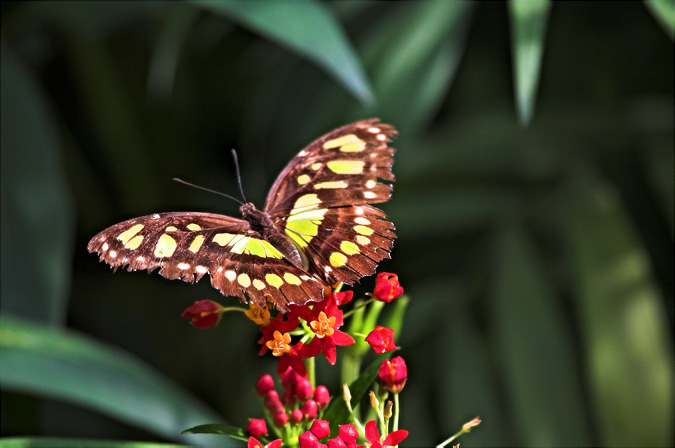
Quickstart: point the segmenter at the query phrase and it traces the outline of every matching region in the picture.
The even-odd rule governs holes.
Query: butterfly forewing
[[[159,268],[159,273],[166,278],[193,282],[198,280],[206,274],[210,274],[212,284],[224,294],[250,300],[261,306],[266,304],[267,297],[278,299],[278,309],[286,310],[289,303],[305,303],[322,295],[323,285],[305,271],[286,261],[280,251],[251,229],[247,221],[222,215],[203,213],[163,213],[136,218],[114,225],[95,236],[90,242],[88,248],[90,252],[97,252],[101,259],[116,269],[127,266],[129,271],[143,269],[151,271]]]

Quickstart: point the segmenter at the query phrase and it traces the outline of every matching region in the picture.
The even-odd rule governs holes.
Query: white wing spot
[[[364,215],[364,213],[363,208],[359,207],[355,209],[355,213],[358,215]]]
[[[325,266],[324,269],[325,272],[328,273],[332,271],[332,268],[329,266]]]
[[[109,256],[112,258],[116,258],[117,256],[117,252],[113,250],[113,252],[112,250],[109,254]]]
[[[204,274],[208,272],[208,268],[204,266],[196,266],[195,269],[195,271],[201,274]]]
[[[233,281],[236,277],[236,272],[232,270],[229,270],[225,272],[225,276],[228,280]]]
[[[138,256],[136,259],[136,261],[140,263],[145,261],[145,258],[142,256]]]
[[[377,140],[384,141],[388,140],[387,139],[387,136],[384,134],[379,134],[376,136]]]
[[[180,262],[182,263],[178,263],[177,267],[182,270],[185,270],[190,268],[190,264],[188,263]]]
[[[368,132],[375,134],[378,134],[380,131],[380,129],[376,127],[370,127],[368,130]]]
[[[364,192],[363,196],[367,199],[374,199],[376,196],[377,195],[373,192],[371,192],[367,191],[369,192]]]
[[[218,268],[217,271],[218,272],[222,272],[223,268],[222,266]]]
[[[371,179],[372,180],[368,180],[365,185],[366,185],[366,188],[371,189],[375,187],[376,185],[376,181]]]
[[[104,251],[107,251],[109,247],[108,243],[104,243],[102,247],[103,252]]]
[[[370,225],[371,223],[371,221],[365,218],[361,217],[358,217],[354,219],[354,221],[355,223],[365,225]]]
[[[155,219],[159,219],[160,217],[160,215],[158,214],[153,214],[152,218]]]

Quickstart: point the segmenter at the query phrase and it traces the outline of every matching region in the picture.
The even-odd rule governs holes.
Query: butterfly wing
[[[171,279],[178,279],[188,282],[199,281],[206,273],[210,274],[212,285],[225,295],[238,296],[244,301],[248,299],[261,306],[266,304],[266,299],[271,296],[279,309],[285,311],[289,303],[304,303],[322,296],[323,286],[320,282],[289,262],[278,249],[251,229],[248,221],[222,215],[206,213],[178,213],[155,214],[133,219],[115,225],[99,233],[88,243],[88,250],[99,254],[100,258],[115,269],[127,266],[129,271],[144,269],[150,271],[157,269],[162,276]]]
[[[279,176],[268,194],[265,209],[303,252],[308,262],[309,271],[316,274],[329,284],[340,282],[351,284],[364,276],[373,274],[378,263],[389,255],[395,237],[393,225],[382,211],[370,205],[387,201],[391,197],[392,185],[379,182],[379,178],[394,182],[394,176],[391,170],[395,150],[387,145],[396,132],[394,128],[375,119],[356,122],[337,129],[320,138],[299,153],[287,166]]]

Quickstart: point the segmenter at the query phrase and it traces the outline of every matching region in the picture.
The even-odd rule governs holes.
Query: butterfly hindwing
[[[380,183],[378,179],[393,181],[394,176],[391,170],[395,150],[386,145],[396,133],[393,127],[373,119],[351,124],[338,129],[315,141],[297,155],[278,177],[267,198],[265,211],[269,212],[279,224],[286,228],[286,234],[299,246],[303,248],[309,263],[328,285],[338,282],[350,284],[364,276],[373,274],[378,263],[389,255],[395,237],[393,224],[386,220],[384,213],[369,204],[387,201],[391,195],[392,185]]]

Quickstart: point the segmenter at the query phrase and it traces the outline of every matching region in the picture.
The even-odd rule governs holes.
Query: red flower
[[[266,425],[266,421],[263,419],[255,419],[251,418],[247,428],[247,432],[253,437],[257,438],[263,435],[267,434],[268,430]]]
[[[282,444],[282,439],[277,439],[263,446],[261,442],[259,442],[256,438],[252,437],[251,436],[248,440],[247,448],[281,448]]]
[[[371,448],[377,448],[394,447],[400,444],[408,435],[408,431],[404,430],[398,430],[393,432],[382,438],[378,432],[377,425],[373,419],[365,425],[365,436],[370,445]]]
[[[328,436],[330,433],[330,426],[328,421],[316,419],[313,422],[309,430],[319,439]]]
[[[379,371],[378,379],[385,389],[395,393],[399,392],[404,386],[407,379],[407,368],[404,359],[399,356],[389,360],[385,360],[381,365]]]
[[[182,317],[191,320],[190,324],[197,328],[203,329],[210,328],[218,324],[222,316],[224,309],[220,304],[209,300],[202,300],[196,302],[182,313]]]
[[[339,430],[338,436],[348,445],[355,442],[358,438],[359,434],[358,431],[353,423],[348,423],[350,424],[340,425]]]
[[[402,295],[404,291],[400,285],[396,274],[383,272],[378,274],[376,280],[376,285],[373,294],[378,299],[385,302],[390,302]]]
[[[322,385],[318,385],[314,391],[313,398],[317,403],[319,407],[323,410],[326,408],[330,401],[330,394],[327,388]]]
[[[396,346],[393,338],[395,330],[377,325],[365,339],[376,353],[383,353],[389,351],[395,350]]]

